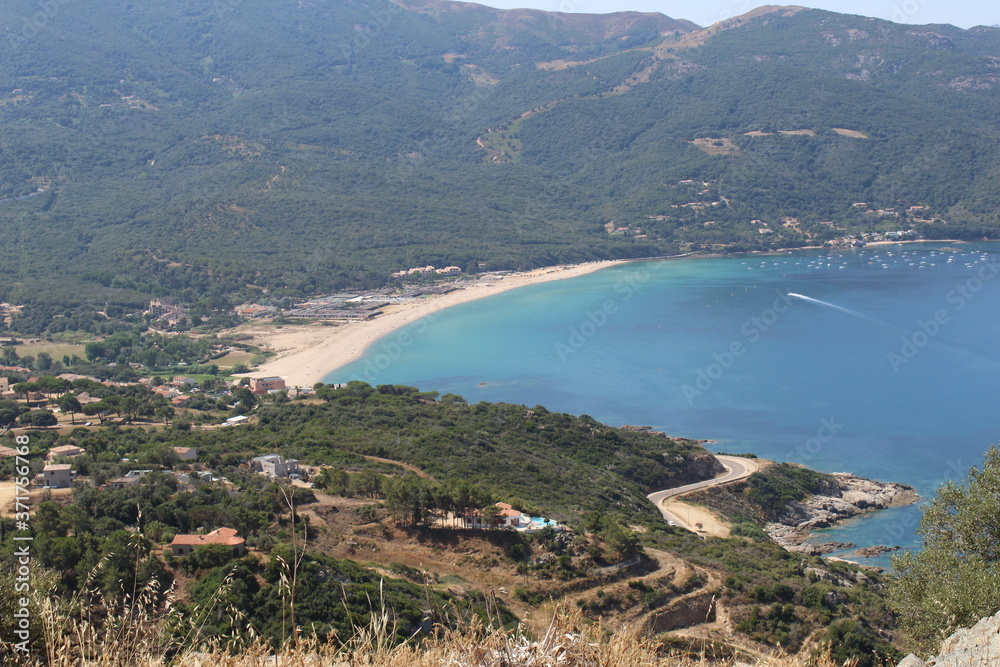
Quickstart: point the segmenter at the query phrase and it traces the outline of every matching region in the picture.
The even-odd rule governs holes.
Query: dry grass
[[[804,658],[762,654],[750,647],[732,645],[731,653],[742,657],[721,662],[690,651],[683,657],[664,655],[663,644],[637,624],[615,631],[589,621],[575,608],[557,607],[538,639],[530,639],[521,628],[505,628],[500,620],[500,606],[494,594],[486,594],[485,621],[473,616],[468,622],[435,627],[430,637],[414,637],[401,644],[393,643],[397,632],[393,613],[381,598],[370,602],[372,611],[366,620],[354,617],[354,633],[345,640],[335,637],[326,642],[307,637],[287,638],[278,652],[258,633],[242,610],[222,605],[232,579],[227,576],[211,600],[182,616],[173,605],[172,591],[160,592],[155,580],[143,587],[122,581],[122,594],[111,600],[98,587],[107,557],[95,567],[77,595],[66,601],[49,594],[55,586],[55,573],[44,573],[32,593],[34,610],[41,622],[43,651],[27,660],[10,661],[11,645],[0,642],[0,663],[39,667],[317,667],[691,667],[712,665],[750,667],[837,667],[828,655]],[[296,626],[293,590],[298,563],[294,557],[281,577],[291,628]],[[204,620],[223,613],[237,631],[228,636],[208,636],[204,631]],[[140,548],[141,533],[126,547],[138,572],[154,557]]]
[[[55,360],[61,361],[64,356],[71,356],[76,355],[85,359],[85,345],[81,344],[60,343],[56,343],[44,341],[40,341],[35,343],[25,343],[15,346],[15,350],[19,356],[31,356],[36,357],[41,352],[46,352]]]
[[[867,139],[870,137],[864,133],[860,131],[843,128],[830,128],[835,132],[840,135],[853,138]]]
[[[706,137],[702,138],[698,138],[690,142],[696,147],[710,155],[728,155],[740,153],[740,149],[727,138],[721,138]]]
[[[174,620],[168,605],[153,605],[154,591],[146,591],[132,604],[96,622],[92,610],[69,606],[44,608],[47,655],[22,664],[55,667],[260,667],[285,665],[289,667],[691,667],[713,665],[757,667],[838,667],[826,656],[811,658],[765,656],[720,662],[701,658],[661,656],[657,639],[642,633],[638,626],[615,634],[587,621],[576,611],[557,610],[540,640],[530,640],[519,631],[501,629],[493,623],[476,623],[460,629],[437,628],[432,638],[395,645],[389,642],[394,633],[391,611],[383,609],[373,615],[367,625],[355,627],[355,634],[344,643],[324,644],[302,639],[297,647],[275,652],[260,637],[238,652],[227,650],[225,637],[207,638],[202,645],[167,658],[164,654],[178,645],[165,645],[159,637]],[[187,625],[196,630],[197,619]]]
[[[210,362],[217,365],[222,369],[229,369],[238,364],[242,364],[248,366],[251,358],[254,355],[248,352],[236,350]]]

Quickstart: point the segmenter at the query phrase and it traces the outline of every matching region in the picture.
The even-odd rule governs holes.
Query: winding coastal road
[[[665,518],[670,524],[682,527],[697,534],[705,532],[690,524],[696,523],[690,519],[690,512],[685,512],[689,520],[684,520],[676,510],[669,509],[665,506],[669,500],[702,489],[732,483],[746,478],[761,468],[754,459],[723,455],[716,455],[717,460],[727,469],[724,473],[712,479],[651,493],[647,496],[657,507]]]

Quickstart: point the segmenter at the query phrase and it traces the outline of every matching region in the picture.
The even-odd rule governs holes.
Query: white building
[[[272,478],[284,478],[294,475],[298,475],[302,472],[298,460],[290,459],[285,459],[281,456],[276,454],[258,457],[251,460],[251,466],[255,472],[264,474]]]

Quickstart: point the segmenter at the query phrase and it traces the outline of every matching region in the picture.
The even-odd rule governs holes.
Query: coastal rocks
[[[882,545],[875,545],[875,546],[857,549],[857,554],[862,557],[867,558],[873,557],[896,551],[900,549],[900,546],[894,546],[890,547]]]
[[[834,483],[804,501],[789,503],[777,522],[769,524],[764,528],[773,540],[790,551],[818,555],[842,548],[850,548],[855,545],[843,545],[839,543],[810,544],[806,542],[812,530],[830,527],[868,511],[911,504],[920,499],[913,488],[899,483],[885,483],[862,478],[846,473],[832,473]],[[880,547],[888,551],[890,547]]]
[[[924,661],[911,654],[898,663],[898,667],[993,667],[1000,663],[1000,612],[993,616],[981,619],[975,626],[957,631],[944,641],[937,656]]]
[[[800,545],[801,549],[796,549],[808,555],[823,555],[831,553],[835,551],[842,551],[857,547],[855,543],[836,542],[832,542],[811,543],[807,543]]]

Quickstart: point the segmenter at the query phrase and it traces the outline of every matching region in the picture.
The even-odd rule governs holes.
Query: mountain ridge
[[[904,25],[795,7],[770,6],[704,29],[655,14],[573,15],[432,2],[338,1],[294,5],[250,0],[220,9],[185,0],[165,6],[85,2],[62,5],[29,40],[18,31],[34,5],[15,0],[0,9],[0,165],[0,227],[19,242],[0,251],[0,299],[18,303],[30,301],[139,303],[150,294],[219,302],[382,285],[392,271],[427,264],[459,266],[468,271],[530,267],[608,258],[646,257],[701,250],[733,251],[816,245],[845,234],[912,227],[927,238],[981,238],[998,234],[997,156],[1000,30]],[[60,287],[60,278],[73,278],[76,290]]]

